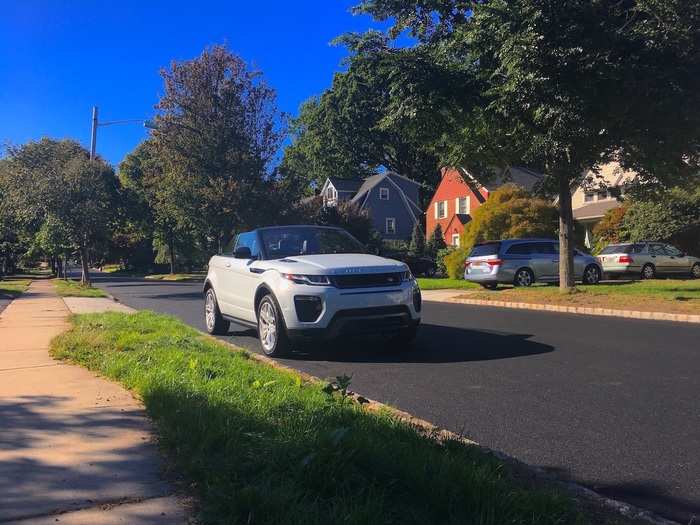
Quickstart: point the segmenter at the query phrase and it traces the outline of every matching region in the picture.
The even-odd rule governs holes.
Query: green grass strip
[[[54,282],[58,295],[65,297],[83,297],[96,298],[107,297],[107,294],[101,289],[83,285],[80,282],[71,280],[56,279]]]
[[[17,297],[27,289],[31,282],[31,280],[27,279],[18,279],[8,278],[0,280],[0,296],[4,296]]]
[[[460,279],[440,278],[417,278],[417,282],[422,290],[456,289],[482,289],[478,284]]]
[[[148,312],[133,314],[106,313],[74,316],[74,328],[52,341],[53,356],[74,362],[116,380],[140,395],[155,425],[166,454],[196,489],[202,505],[200,518],[204,523],[383,524],[461,523],[486,525],[584,523],[568,496],[549,490],[525,488],[510,475],[504,464],[477,448],[455,441],[439,444],[389,414],[369,411],[337,392],[328,394],[321,383],[308,383],[295,373],[280,370],[251,358],[246,352],[232,350],[171,317]]]

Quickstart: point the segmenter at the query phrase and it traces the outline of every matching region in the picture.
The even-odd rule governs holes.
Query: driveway
[[[413,351],[390,355],[378,345],[357,340],[281,361],[288,365],[323,378],[344,374],[353,375],[352,389],[367,396],[391,404],[476,441],[590,487],[601,493],[657,512],[685,523],[700,512],[700,328],[692,324],[634,320],[425,302],[422,327]],[[97,277],[95,283],[130,306],[171,314],[203,330],[201,284],[152,282],[137,279]],[[260,351],[253,331],[234,325],[225,340],[254,351]]]

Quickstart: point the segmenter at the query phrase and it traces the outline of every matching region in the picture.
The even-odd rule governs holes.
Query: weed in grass
[[[350,523],[392,523],[569,524],[581,519],[565,495],[521,486],[499,461],[476,448],[457,442],[442,443],[420,434],[385,411],[370,412],[345,397],[351,377],[336,377],[334,395],[324,392],[324,384],[303,382],[297,374],[273,368],[206,337],[172,318],[148,312],[129,315],[114,313],[76,316],[73,329],[54,340],[51,350],[56,357],[71,360],[119,381],[140,395],[159,432],[160,442],[177,467],[197,488],[201,502],[200,520],[204,523],[280,523],[303,524]]]

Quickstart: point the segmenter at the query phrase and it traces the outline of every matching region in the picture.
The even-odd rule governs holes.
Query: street
[[[607,496],[646,508],[673,519],[686,522],[694,515],[700,515],[700,381],[699,326],[691,324],[620,319],[426,302],[416,347],[404,353],[388,353],[379,344],[351,341],[279,361],[322,378],[352,374],[351,389],[371,398],[388,403],[493,448],[587,486]],[[171,314],[203,330],[201,283],[156,282],[102,274],[94,276],[95,283],[129,306]],[[233,325],[226,341],[259,352],[254,331]]]

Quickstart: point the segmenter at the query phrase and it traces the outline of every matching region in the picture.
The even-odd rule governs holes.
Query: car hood
[[[291,256],[283,259],[264,261],[267,267],[271,267],[285,273],[320,275],[336,275],[399,272],[407,269],[406,263],[369,254],[326,254],[324,255],[309,255]]]

